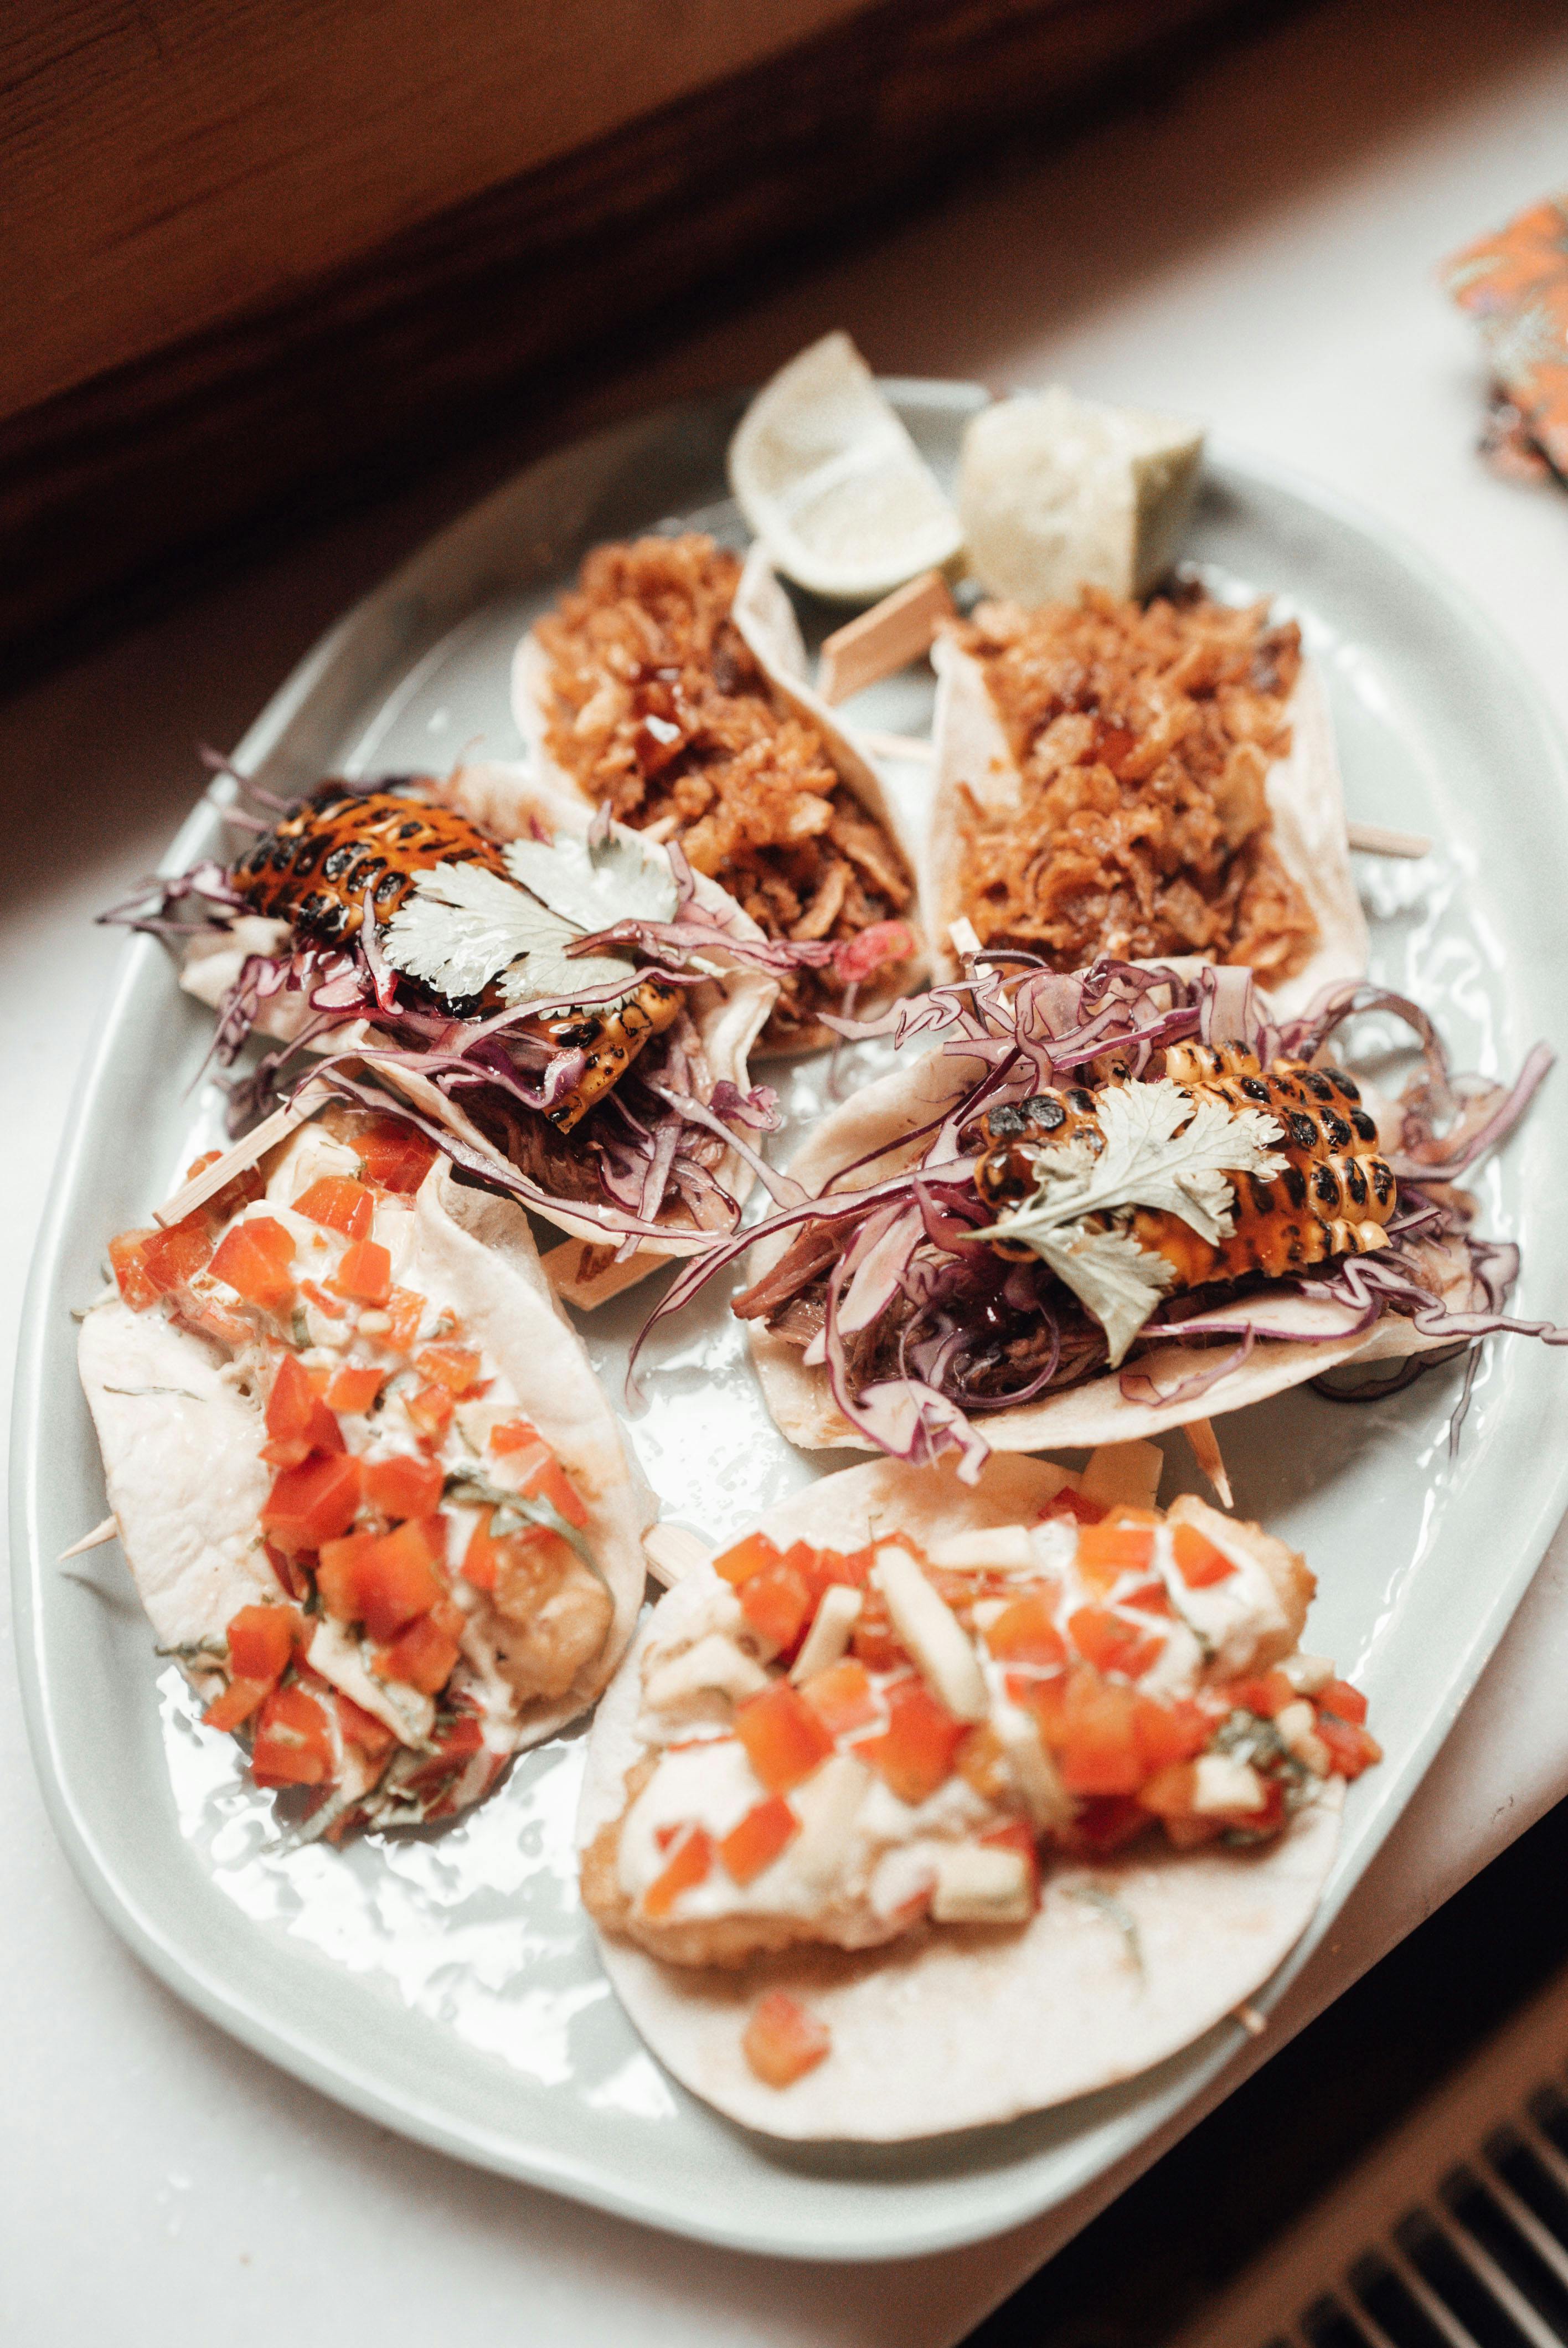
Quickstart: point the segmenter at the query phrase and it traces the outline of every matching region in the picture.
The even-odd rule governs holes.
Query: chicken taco
[[[916,900],[917,846],[875,770],[807,682],[805,657],[791,602],[760,544],[743,562],[710,538],[694,533],[600,547],[585,560],[577,587],[521,641],[514,664],[514,714],[537,770],[645,835],[677,843],[693,869],[723,888],[771,940],[794,950],[759,1046],[764,1053],[795,1052],[832,1041],[823,1015],[856,1008],[870,1012],[909,988],[920,974],[921,939]]]
[[[1026,953],[1063,972],[1087,968],[1102,956],[1132,961],[1192,956],[1252,970],[1281,1013],[1297,1010],[1327,984],[1365,973],[1368,938],[1350,867],[1342,789],[1326,695],[1294,622],[1272,621],[1266,604],[1233,610],[1195,589],[1173,588],[1144,606],[1086,587],[1076,604],[980,604],[969,622],[953,624],[937,642],[936,776],[925,888],[941,975],[958,967],[947,942],[950,924],[966,921],[982,948]]]
[[[1169,1509],[1103,1504],[1064,1470],[1037,1459],[997,1458],[968,1487],[949,1469],[875,1461],[820,1479],[660,1601],[594,1720],[579,1825],[583,1891],[613,1986],[649,2046],[685,2085],[743,2124],[784,2137],[889,2141],[1004,2120],[1132,2076],[1197,2038],[1266,1981],[1308,1922],[1333,1857],[1346,1783],[1379,1758],[1360,1694],[1300,1646],[1313,1577],[1284,1543],[1185,1497]]]
[[[334,1107],[180,1222],[120,1233],[108,1249],[117,1287],[84,1315],[78,1354],[122,1548],[158,1640],[207,1701],[206,1722],[242,1736],[258,1785],[297,1791],[313,1834],[441,1819],[485,1793],[514,1751],[551,1734],[591,1704],[626,1650],[644,1587],[643,1532],[657,1512],[577,1337],[550,1294],[520,1208],[463,1182],[407,1122]]]

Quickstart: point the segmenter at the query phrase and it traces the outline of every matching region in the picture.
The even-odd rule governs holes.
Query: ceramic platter
[[[201,1729],[177,1673],[159,1662],[116,1544],[60,1567],[58,1553],[106,1512],[100,1465],[75,1374],[72,1312],[97,1291],[107,1236],[145,1217],[217,1128],[218,1102],[193,1086],[210,1027],[154,941],[128,944],[76,1108],[35,1266],[17,1387],[15,1552],[22,1673],[36,1760],[58,1832],[93,1899],[146,1962],[212,2020],[318,2089],[389,2127],[485,2167],[672,2230],[772,2254],[856,2259],[922,2253],[1007,2229],[1076,2191],[1182,2106],[1236,2051],[1235,2022],[1134,2082],[1009,2126],[891,2150],[784,2147],[739,2131],[678,2088],[641,2048],[603,1979],[577,1898],[569,1833],[584,1749],[579,1734],[524,1756],[495,1796],[447,1834],[291,1849],[224,1737]],[[1508,650],[1409,550],[1310,485],[1222,452],[1187,550],[1219,592],[1275,591],[1325,667],[1354,817],[1429,831],[1440,845],[1419,864],[1358,860],[1372,924],[1374,973],[1435,1010],[1463,1067],[1511,1071],[1534,1039],[1566,1040],[1568,769],[1550,719]],[[1390,1400],[1350,1409],[1300,1389],[1221,1425],[1239,1507],[1306,1550],[1322,1580],[1312,1639],[1368,1690],[1388,1760],[1352,1788],[1341,1851],[1312,1932],[1257,2003],[1266,2007],[1321,1936],[1408,1800],[1526,1585],[1568,1498],[1563,1426],[1568,1359],[1516,1338],[1488,1346],[1457,1457],[1447,1437],[1460,1373],[1441,1369]],[[533,468],[440,537],[333,632],[279,694],[236,753],[240,766],[287,795],[333,772],[405,772],[449,763],[467,747],[515,755],[507,674],[515,639],[592,542],[653,528],[700,527],[741,542],[723,465],[739,401],[712,400],[618,428]],[[765,1416],[721,1295],[655,1346],[632,1437],[670,1517],[718,1538],[845,1453],[815,1460],[791,1451]],[[1552,1210],[1568,1153],[1568,1076],[1559,1072],[1481,1189],[1487,1228],[1523,1242],[1522,1311],[1562,1318],[1568,1297],[1568,1220]],[[930,462],[948,479],[974,387],[905,382],[888,387]],[[907,674],[849,705],[852,718],[907,733],[925,722],[929,687]],[[647,1288],[586,1323],[596,1364],[617,1395]],[[787,1154],[829,1080],[822,1057],[783,1077]],[[170,850],[170,869],[222,848],[216,815],[199,809]],[[1166,1500],[1191,1478],[1181,1436],[1167,1437]],[[1379,1036],[1364,1022],[1357,1065],[1375,1067]],[[918,793],[919,767],[890,778]]]

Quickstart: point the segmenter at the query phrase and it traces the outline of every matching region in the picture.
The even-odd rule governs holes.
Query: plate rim
[[[997,2236],[1081,2190],[1103,2163],[1046,2200],[1020,2189],[1000,2215],[899,2226],[889,2209],[887,2232],[872,2244],[799,2232],[784,2241],[705,2210],[679,2209],[624,2188],[563,2147],[523,2147],[474,2119],[456,2124],[402,2089],[384,2087],[346,2046],[325,2055],[278,2015],[261,2011],[143,1910],[73,1800],[43,1652],[44,1576],[55,1569],[44,1555],[37,1513],[48,1391],[46,1370],[50,1313],[70,1234],[72,1195],[121,1023],[160,950],[155,939],[127,940],[72,1094],[23,1300],[11,1443],[11,1539],[18,1674],[28,1740],[48,1816],[75,1873],[98,1911],[156,1976],[208,2020],[308,2086],[374,2121],[469,2164],[671,2233],[752,2254],[845,2262],[917,2256]],[[575,439],[514,474],[435,532],[333,623],[301,658],[241,737],[233,762],[250,768],[269,756],[316,685],[351,648],[364,625],[420,593],[423,574],[514,496],[519,482],[567,457],[636,445],[661,427],[711,423],[739,406],[744,392],[723,391],[671,402]],[[1218,437],[1211,444],[1213,470],[1285,493],[1367,541],[1418,582],[1510,680],[1560,804],[1568,803],[1568,741],[1524,656],[1441,563],[1371,509],[1275,458]],[[1568,1456],[1540,1491],[1516,1550],[1516,1564],[1479,1618],[1447,1700],[1400,1766],[1403,1798],[1389,1811],[1361,1869],[1321,1908],[1262,1996],[1270,2007],[1307,1963],[1420,1782],[1534,1573],[1568,1501]],[[955,378],[884,378],[891,397],[959,412],[986,401],[984,388]],[[178,870],[196,850],[211,815],[200,798],[177,830],[159,870]],[[1225,2045],[1185,2088],[1173,2110],[1187,2108],[1233,2055]]]

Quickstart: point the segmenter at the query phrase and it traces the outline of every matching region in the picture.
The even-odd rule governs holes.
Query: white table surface
[[[884,372],[976,376],[1000,388],[1065,378],[1085,393],[1179,408],[1362,499],[1458,574],[1525,655],[1568,723],[1568,499],[1499,484],[1471,457],[1483,380],[1471,335],[1433,286],[1442,254],[1568,179],[1568,26],[1558,5],[1413,5],[1397,13],[1339,0],[1221,64],[1176,98],[1091,132],[1045,162],[1014,160],[989,185],[826,264],[584,404],[583,423],[688,390],[760,376],[815,334],[845,324]],[[474,2348],[775,2343],[798,2348],[945,2348],[1102,2206],[1179,2128],[1067,2208],[1001,2241],[905,2266],[817,2269],[772,2264],[669,2240],[460,2167],[336,2109],[215,2033],[141,1970],[88,1907],[46,1826],[8,1673],[0,1683],[0,2335],[18,2348],[164,2348],[448,2340]],[[392,508],[330,531],[0,707],[6,854],[0,870],[1,1321],[11,1329],[70,1090],[118,947],[90,917],[153,862],[200,784],[194,743],[231,744],[321,627],[429,530],[509,469],[494,448]],[[1568,1789],[1568,1538],[1563,1535],[1421,1793],[1263,2043],[1224,2076],[1215,2099]]]

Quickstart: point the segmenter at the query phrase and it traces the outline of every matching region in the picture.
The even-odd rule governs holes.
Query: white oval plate
[[[157,1662],[116,1545],[60,1568],[58,1553],[105,1513],[100,1467],[75,1373],[72,1310],[97,1291],[106,1237],[145,1216],[216,1124],[212,1097],[190,1090],[209,1040],[209,1016],[179,993],[161,947],[130,942],[71,1124],[33,1273],[17,1382],[14,1519],[19,1656],[34,1748],[56,1827],[89,1893],[145,1962],[210,2017],[321,2090],[386,2125],[470,2160],[670,2230],[767,2253],[859,2259],[927,2252],[1010,2228],[1082,2187],[1188,2099],[1240,2043],[1233,2024],[1137,2081],[1024,2122],[887,2151],[782,2147],[738,2131],[676,2088],[641,2049],[606,1986],[577,1899],[569,1833],[582,1748],[572,1736],[526,1756],[489,1803],[446,1836],[289,1851],[225,1739],[200,1729],[176,1673]],[[1274,590],[1300,618],[1328,676],[1354,814],[1432,833],[1441,846],[1420,866],[1362,863],[1378,972],[1437,1010],[1461,1066],[1512,1069],[1534,1038],[1564,1031],[1568,770],[1550,718],[1506,647],[1405,547],[1310,486],[1237,458],[1214,461],[1190,550],[1225,589]],[[1224,1426],[1239,1505],[1306,1550],[1323,1581],[1312,1637],[1367,1687],[1388,1759],[1352,1790],[1342,1849],[1312,1934],[1258,2002],[1266,2007],[1324,1931],[1409,1797],[1522,1592],[1568,1498],[1563,1357],[1515,1339],[1488,1348],[1457,1461],[1446,1450],[1455,1370],[1357,1411],[1297,1392]],[[279,693],[236,755],[276,790],[300,790],[331,771],[404,771],[449,760],[477,737],[493,756],[516,750],[506,685],[516,635],[590,542],[665,522],[736,532],[723,463],[739,402],[722,398],[619,428],[536,466],[441,536],[334,630]],[[671,1516],[720,1537],[814,1470],[767,1422],[720,1296],[656,1345],[634,1438]],[[1545,1210],[1568,1160],[1568,1087],[1555,1078],[1482,1189],[1488,1228],[1524,1242],[1523,1311],[1549,1317],[1568,1299],[1568,1223]],[[967,385],[890,386],[929,458],[950,478],[961,422],[984,396]],[[646,1290],[586,1324],[605,1376],[619,1380]],[[906,677],[856,705],[866,724],[904,730],[922,722],[926,689]],[[781,1080],[795,1128],[822,1097],[822,1059]],[[220,843],[217,818],[199,809],[169,852],[174,870]],[[1191,1478],[1181,1437],[1169,1437],[1166,1493]]]

